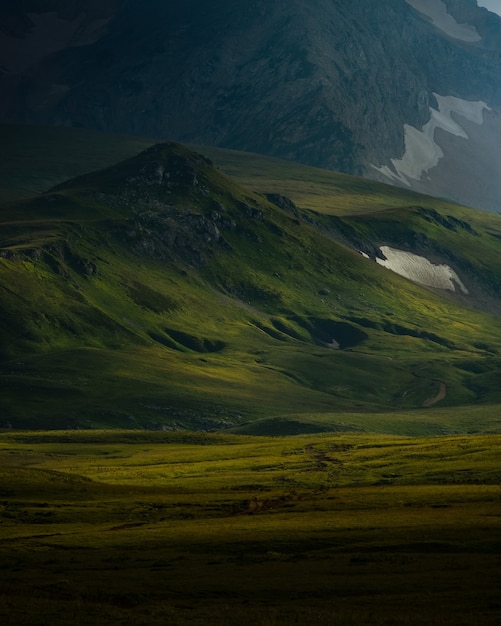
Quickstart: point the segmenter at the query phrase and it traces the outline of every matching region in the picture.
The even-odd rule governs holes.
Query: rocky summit
[[[81,0],[29,0],[3,2],[0,11],[0,121],[81,127],[146,135],[180,141],[223,146],[276,156],[376,179],[495,212],[501,207],[501,80],[501,18],[471,0],[292,0],[257,0],[251,3],[241,0],[163,2],[152,0]]]

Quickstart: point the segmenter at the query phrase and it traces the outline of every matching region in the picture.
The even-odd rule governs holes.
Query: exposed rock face
[[[121,0],[69,2],[52,0],[26,0],[21,11],[16,1],[2,9],[1,48],[6,51],[1,61],[0,120],[81,126],[107,130],[138,133],[183,141],[212,144],[265,153],[374,178],[426,192],[448,196],[474,206],[496,210],[501,202],[501,177],[493,175],[501,170],[501,19],[470,0],[316,0],[267,1],[222,0],[216,4],[193,0],[151,3]]]

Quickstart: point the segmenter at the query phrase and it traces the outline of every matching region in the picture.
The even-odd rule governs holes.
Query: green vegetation
[[[494,626],[501,616],[498,591],[500,534],[499,498],[501,437],[497,436],[444,437],[423,439],[353,434],[262,438],[216,434],[116,431],[8,432],[0,433],[0,618],[3,624],[160,624],[255,625],[380,624]]]
[[[206,155],[222,170],[244,186],[258,193],[277,193],[290,198],[299,206],[316,212],[339,216],[346,215],[367,214],[390,208],[415,205],[442,210],[457,210],[457,205],[448,201],[431,197],[408,190],[329,170],[308,166],[295,162],[249,153],[208,146],[194,145],[193,149]]]
[[[10,174],[0,185],[11,199],[0,206],[0,426],[23,428],[126,428],[218,430],[234,427],[242,432],[275,433],[279,426],[294,432],[328,429],[421,435],[442,433],[499,432],[501,326],[499,322],[501,259],[501,219],[496,216],[473,211],[386,186],[251,155],[235,155],[230,151],[207,150],[233,178],[212,167],[208,160],[179,145],[163,145],[91,174],[82,172],[144,147],[147,141],[58,129],[34,130],[32,156],[21,169],[21,157],[30,153],[30,128],[3,128],[6,150],[11,149]],[[425,289],[363,258],[359,250],[373,255],[381,244],[409,249],[455,267],[470,290],[470,297]],[[22,189],[34,191],[42,183],[60,183],[49,192],[27,199],[13,199]],[[268,200],[262,194],[289,190],[298,207],[283,198]],[[328,196],[333,200],[322,214],[311,211]],[[16,153],[11,144],[15,136],[21,137]],[[81,177],[61,183],[70,172]],[[49,153],[43,160],[42,138]],[[429,412],[439,406],[445,413]]]
[[[499,598],[501,339],[500,325],[501,227],[500,218],[374,183],[262,157],[201,148],[221,169],[181,145],[164,145],[133,156],[154,142],[71,130],[3,127],[0,149],[9,156],[0,186],[0,408],[0,468],[0,620],[2,624],[133,624],[300,626],[319,625],[495,626],[501,618]],[[373,257],[381,244],[412,251],[455,268],[471,293],[467,296],[424,289],[362,257],[360,250]]]

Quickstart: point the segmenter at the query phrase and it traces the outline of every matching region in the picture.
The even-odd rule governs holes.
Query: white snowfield
[[[396,273],[417,283],[425,286],[457,292],[458,290],[463,294],[468,295],[468,291],[457,274],[452,268],[445,264],[438,265],[432,263],[424,257],[408,252],[399,250],[384,245],[380,249],[387,260],[376,258],[377,263]]]
[[[494,13],[501,16],[501,0],[477,0],[477,6],[485,8]]]
[[[450,37],[467,42],[479,42],[481,38],[474,26],[467,24],[459,24],[452,15],[448,13],[447,8],[442,0],[406,0],[407,3],[422,14],[429,18],[433,25]]]
[[[484,120],[483,115],[484,110],[491,111],[490,107],[483,101],[468,101],[452,96],[443,96],[433,93],[438,103],[438,110],[430,107],[431,116],[429,121],[419,130],[409,125],[404,125],[405,153],[401,159],[391,159],[394,171],[389,166],[375,167],[383,175],[411,187],[408,179],[419,181],[426,172],[435,167],[444,155],[442,150],[435,140],[435,131],[439,129],[456,136],[468,139],[468,135],[461,125],[452,118],[453,113],[458,115],[478,125],[482,125]]]

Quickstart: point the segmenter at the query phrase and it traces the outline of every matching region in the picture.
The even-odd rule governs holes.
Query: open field
[[[272,438],[213,434],[130,431],[2,432],[0,436],[0,622],[7,625],[63,624],[276,625],[343,624],[492,626],[500,624],[499,576],[501,572],[500,435],[417,438],[360,434],[322,434]]]

